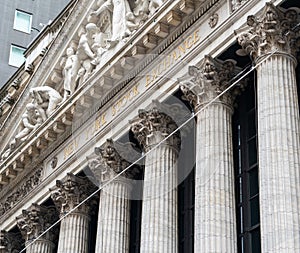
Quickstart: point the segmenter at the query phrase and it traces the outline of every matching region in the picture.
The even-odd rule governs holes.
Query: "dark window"
[[[178,190],[178,209],[179,237],[179,253],[194,253],[194,206],[195,200],[194,202],[195,192],[194,193],[195,185],[195,170],[193,169],[187,178],[179,185]]]
[[[238,233],[238,252],[243,253],[257,253],[261,252],[260,245],[260,227],[259,204],[259,170],[257,152],[257,126],[256,122],[255,89],[253,84],[254,76],[246,89],[237,101],[238,106],[234,115],[233,133],[234,139],[234,146],[236,185],[236,197]]]
[[[131,200],[131,211],[130,230],[130,248],[129,252],[132,253],[138,253],[140,252],[140,248],[141,228],[141,222],[142,200]]]

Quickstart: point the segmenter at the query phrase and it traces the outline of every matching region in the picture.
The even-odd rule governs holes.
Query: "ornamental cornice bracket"
[[[299,24],[300,20],[300,10],[297,8],[284,9],[280,7],[276,6],[272,3],[267,3],[262,11],[262,12],[256,15],[252,15],[248,16],[246,26],[234,32],[237,36],[238,43],[242,46],[243,50],[242,54],[249,54],[254,61],[261,57],[276,51],[281,52],[295,56],[297,51],[299,50],[300,32]]]

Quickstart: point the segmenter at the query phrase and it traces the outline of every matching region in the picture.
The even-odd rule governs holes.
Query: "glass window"
[[[24,63],[25,59],[24,55],[23,54],[25,50],[25,48],[20,47],[13,45],[11,45],[9,60],[9,65],[16,67],[19,67]]]
[[[24,32],[29,33],[31,32],[31,29],[32,15],[22,11],[16,10],[15,13],[14,25],[14,29]]]

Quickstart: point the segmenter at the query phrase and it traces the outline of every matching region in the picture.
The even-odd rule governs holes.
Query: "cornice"
[[[69,99],[72,100],[72,104],[68,103],[63,104],[52,116],[51,119],[49,119],[29,138],[27,142],[22,144],[1,166],[1,179],[4,184],[9,181],[9,176],[7,173],[7,169],[13,167],[14,162],[20,160],[22,155],[28,156],[32,155],[32,152],[27,152],[33,147],[39,149],[45,147],[39,146],[41,142],[53,143],[56,138],[51,138],[52,135],[56,135],[54,128],[55,128],[54,124],[62,123],[68,126],[72,120],[72,115],[79,112],[74,112],[75,101],[77,109],[80,105],[82,109],[89,105],[85,103],[91,95],[91,88],[95,88],[96,82],[103,81],[101,77],[105,76],[105,73],[110,72],[116,62],[118,62],[129,52],[133,53],[133,49],[137,49],[137,44],[134,44],[140,42],[148,32],[157,32],[157,26],[161,20],[162,20],[172,12],[174,8],[178,11],[181,7],[185,12],[184,5],[182,8],[182,2],[186,2],[181,0],[182,1],[173,1],[170,5],[166,5],[153,16],[145,25],[149,25],[149,27],[145,28],[141,34],[135,34],[128,42],[124,48],[120,49],[123,53],[117,54],[102,68],[91,77],[88,81],[91,86],[84,85],[76,91],[74,95]],[[99,104],[91,114],[95,112],[120,90],[135,76],[143,69],[147,66],[162,52],[167,48],[185,31],[205,13],[209,8],[219,1],[213,0],[207,2],[210,4],[201,7],[186,19],[176,30],[165,39],[161,38],[161,43],[152,52],[154,56],[148,58],[141,64],[139,64],[139,68],[133,71],[125,80],[117,81],[118,84],[113,88],[110,85],[105,93],[109,93]],[[67,33],[66,31],[58,37],[61,40],[54,42],[54,49],[52,48],[43,60],[45,64],[42,64],[33,77],[32,82],[35,83],[40,76],[49,69],[49,60],[53,54],[56,54],[59,49],[57,45],[63,42]],[[67,20],[64,26],[70,26]]]

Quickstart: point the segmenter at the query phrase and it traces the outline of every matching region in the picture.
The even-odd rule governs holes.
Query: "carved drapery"
[[[133,183],[130,179],[133,179],[138,170],[133,167],[108,184],[101,190],[100,197],[100,204],[99,208],[96,247],[96,252],[103,253],[116,252],[125,253],[129,251],[130,221],[130,199]],[[125,170],[130,164],[127,160],[124,159],[120,153],[122,153],[121,146],[116,147],[116,143],[109,139],[102,147],[96,148],[94,156],[88,158],[89,166],[100,185],[104,184],[114,178],[119,173]]]
[[[16,218],[17,220],[17,224],[25,241],[25,243],[28,247],[26,250],[27,253],[31,253],[44,252],[49,253],[53,252],[55,246],[54,242],[57,235],[57,229],[53,228],[46,233],[40,238],[31,244],[31,241],[35,239],[39,236],[58,220],[58,215],[57,211],[55,207],[46,207],[40,206],[34,203],[30,208],[26,210],[22,210],[22,214]]]
[[[249,16],[247,26],[238,37],[238,41],[245,51],[249,54],[256,63],[260,63],[257,67],[257,83],[258,145],[260,204],[260,216],[262,252],[300,252],[300,219],[299,214],[300,204],[299,197],[300,187],[299,183],[300,179],[299,171],[300,161],[300,126],[296,76],[295,70],[296,64],[296,52],[299,48],[300,35],[299,30],[300,15],[298,9],[283,9],[268,2],[262,12],[256,16]]]
[[[145,165],[142,214],[141,237],[141,252],[159,252],[174,253],[178,252],[178,230],[177,189],[177,165],[178,153],[180,149],[181,140],[180,133],[176,132],[170,137],[167,140],[163,141],[166,136],[172,133],[177,127],[175,121],[165,113],[159,111],[156,106],[150,110],[140,110],[137,118],[131,121],[131,130],[134,134],[135,138],[138,140],[144,151],[150,151],[145,158]],[[158,147],[154,147],[161,142],[162,142]]]
[[[96,190],[89,180],[85,178],[80,178],[70,173],[69,173],[65,179],[61,181],[57,179],[55,188],[50,189],[51,193],[51,197],[62,216],[72,210],[74,210],[62,220],[60,229],[58,247],[58,253],[74,253],[72,252],[84,253],[88,253],[88,237],[90,217],[89,216],[89,212],[92,206],[91,201],[87,201],[79,206],[78,205]]]
[[[226,93],[211,103],[208,107],[203,107],[214,99],[230,85],[230,81],[235,72],[235,66],[234,62],[229,60],[224,62],[218,61],[209,56],[205,56],[199,67],[193,66],[189,67],[189,80],[180,86],[184,94],[184,98],[189,101],[197,113],[196,162],[195,197],[195,252],[236,252],[236,228],[234,184],[234,175],[232,141],[232,127],[231,125],[233,109],[233,101],[237,90]]]

